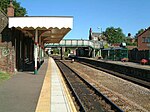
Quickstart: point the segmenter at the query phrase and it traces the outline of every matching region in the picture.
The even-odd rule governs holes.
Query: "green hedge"
[[[10,74],[6,73],[0,71],[0,82],[5,81],[3,80],[8,80],[10,78]]]

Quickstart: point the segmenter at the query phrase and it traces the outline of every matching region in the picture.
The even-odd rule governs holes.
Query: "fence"
[[[138,62],[138,63],[142,60],[140,59],[145,59],[149,60],[149,65],[150,63],[150,51],[148,50],[143,50],[139,51],[138,49],[132,49],[134,50],[130,50],[128,56],[130,61],[134,62]]]

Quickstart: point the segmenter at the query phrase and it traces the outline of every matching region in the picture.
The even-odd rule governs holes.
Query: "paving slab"
[[[48,61],[46,58],[45,60],[41,67],[39,68],[37,76],[36,74],[35,76],[33,72],[18,72],[10,79],[6,81],[1,84],[0,85],[0,112],[35,112],[35,111],[37,104],[43,82],[46,73]]]

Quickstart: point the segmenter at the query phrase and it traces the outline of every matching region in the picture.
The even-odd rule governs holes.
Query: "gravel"
[[[148,89],[133,83],[117,77],[112,75],[90,67],[81,64],[76,62],[72,63],[70,61],[66,61],[64,62],[76,71],[89,82],[93,85],[108,97],[116,104],[125,111],[128,112],[149,112],[150,110],[150,90]]]

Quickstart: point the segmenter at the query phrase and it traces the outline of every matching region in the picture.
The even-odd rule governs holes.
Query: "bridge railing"
[[[96,49],[104,48],[103,47],[103,43],[100,41],[85,40],[61,40],[60,43],[49,43],[45,44],[45,47],[90,47]]]

